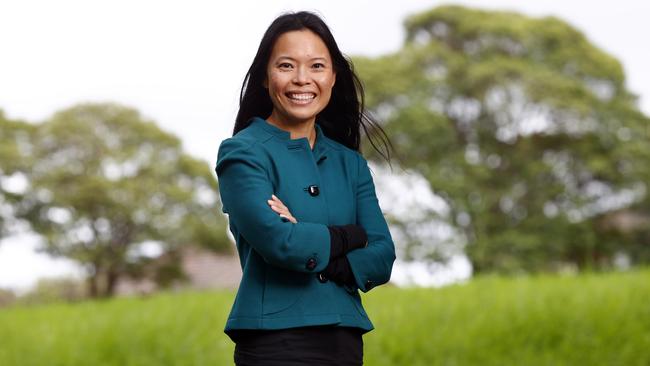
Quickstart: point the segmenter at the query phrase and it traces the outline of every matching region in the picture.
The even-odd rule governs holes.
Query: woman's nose
[[[310,79],[308,71],[303,67],[298,67],[295,72],[293,82],[297,84],[303,85],[309,83]]]

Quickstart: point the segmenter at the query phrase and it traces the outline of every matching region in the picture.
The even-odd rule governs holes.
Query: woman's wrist
[[[330,280],[340,285],[355,286],[355,281],[351,266],[346,256],[331,259],[328,265],[323,272],[318,275],[323,277],[327,280]]]
[[[367,236],[365,231],[362,227],[355,225],[347,225],[339,226],[333,225],[328,227],[330,234],[330,243],[331,247],[330,254],[330,259],[344,256],[347,253],[352,250],[365,247],[367,244]]]

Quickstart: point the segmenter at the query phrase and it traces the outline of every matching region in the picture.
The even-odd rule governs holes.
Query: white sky
[[[623,62],[630,91],[641,96],[640,108],[650,115],[650,53],[645,39],[650,32],[650,3],[630,0],[609,1],[547,0],[442,1],[410,0],[391,1],[365,0],[270,0],[260,1],[240,0],[232,2],[185,0],[181,1],[119,0],[106,1],[76,0],[40,1],[0,1],[0,108],[11,118],[42,121],[56,111],[82,101],[114,101],[135,107],[166,130],[179,136],[190,153],[212,164],[216,158],[219,141],[231,135],[241,83],[265,29],[274,18],[285,10],[315,10],[324,17],[344,53],[351,55],[377,55],[398,50],[403,40],[402,20],[409,14],[450,3],[493,9],[512,10],[533,16],[556,15],[584,32],[591,41]],[[0,287],[26,288],[40,276],[64,273],[72,267],[67,263],[54,262],[32,252],[37,242],[32,236],[5,239],[0,247]]]

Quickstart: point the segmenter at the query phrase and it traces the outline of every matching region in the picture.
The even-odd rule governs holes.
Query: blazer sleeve
[[[326,225],[314,223],[300,222],[294,224],[281,218],[267,203],[273,192],[272,184],[266,168],[266,164],[254,150],[255,143],[250,143],[234,138],[228,138],[220,144],[215,171],[218,177],[219,189],[224,212],[228,214],[231,225],[235,226],[238,232],[267,263],[287,269],[302,272],[319,272],[325,269],[329,261],[330,251],[330,234]]]
[[[378,202],[373,181],[366,159],[358,155],[359,170],[356,196],[357,204],[357,224],[365,228],[368,238],[368,243],[367,247],[350,251],[347,255],[358,288],[365,292],[376,286],[389,282],[393,264],[396,258],[394,244],[389,229]]]

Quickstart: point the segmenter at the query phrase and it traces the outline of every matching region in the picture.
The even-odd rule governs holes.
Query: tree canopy
[[[639,111],[635,96],[626,89],[623,69],[617,60],[592,44],[581,32],[556,17],[532,18],[517,13],[476,10],[457,6],[444,6],[409,17],[404,23],[407,35],[402,50],[376,58],[358,57],[354,61],[366,88],[368,107],[379,119],[396,147],[403,167],[418,172],[429,182],[433,192],[445,201],[448,211],[428,219],[445,222],[463,238],[464,248],[477,272],[488,271],[518,272],[557,269],[567,265],[580,267],[609,267],[620,256],[636,261],[648,261],[650,237],[647,230],[635,230],[634,236],[606,223],[608,215],[624,210],[633,211],[635,216],[648,217],[646,183],[650,177],[649,119]],[[430,246],[428,253],[435,258],[441,248],[427,243],[412,242],[406,252],[423,252],[421,246]],[[417,231],[414,223],[402,222],[403,232]],[[371,148],[363,152],[376,159]]]
[[[127,274],[137,276],[141,274],[143,266],[150,261],[152,248],[159,253],[175,253],[181,246],[189,244],[200,245],[216,251],[229,251],[232,247],[226,235],[225,219],[219,210],[217,183],[207,163],[188,156],[183,150],[178,138],[160,129],[133,109],[115,104],[85,103],[59,112],[36,128],[31,138],[32,160],[28,175],[30,185],[26,196],[17,207],[21,216],[30,222],[33,229],[45,238],[45,251],[52,255],[68,257],[84,265],[88,272],[90,294],[96,296],[112,294],[117,278]],[[163,266],[157,274],[163,281],[165,276],[181,276],[173,267]]]

